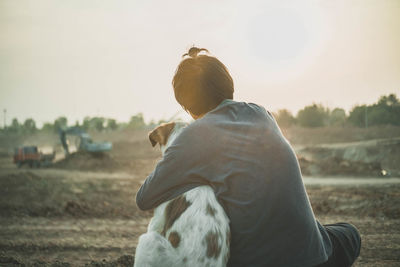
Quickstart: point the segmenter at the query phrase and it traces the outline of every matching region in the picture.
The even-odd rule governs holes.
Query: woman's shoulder
[[[239,112],[243,112],[248,114],[252,116],[256,116],[261,118],[270,117],[272,118],[273,117],[271,113],[263,106],[252,102],[236,102],[237,104],[236,103]]]
[[[270,112],[266,110],[263,106],[250,102],[245,104],[249,105],[252,108],[260,112],[264,113],[268,113]]]

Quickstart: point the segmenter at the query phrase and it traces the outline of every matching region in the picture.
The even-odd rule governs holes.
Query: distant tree
[[[279,126],[284,128],[289,127],[295,124],[296,121],[294,117],[291,112],[286,109],[280,109],[274,115],[275,118]]]
[[[26,133],[33,133],[37,130],[35,121],[31,118],[29,118],[25,120],[23,124],[23,132]]]
[[[41,129],[42,131],[49,132],[54,132],[55,128],[54,130],[54,125],[50,123],[44,123]]]
[[[93,117],[92,119],[91,117],[90,124],[91,128],[95,129],[97,131],[103,131],[105,127],[105,119],[102,117]]]
[[[329,115],[329,124],[332,125],[344,125],[344,124],[346,120],[346,113],[344,109],[340,108],[336,108],[332,110]]]
[[[64,129],[68,127],[68,121],[66,117],[62,116],[60,117],[58,117],[54,122],[54,129],[57,133],[60,129]]]
[[[314,105],[307,106],[298,112],[297,117],[297,121],[300,126],[307,127],[320,127],[325,125],[329,117],[329,110],[325,109],[322,105],[312,104]]]
[[[387,96],[381,96],[377,104],[383,106],[396,106],[400,105],[400,104],[399,100],[395,94],[391,94]]]
[[[395,125],[400,125],[400,102],[398,98],[393,94],[386,96],[381,96],[376,104],[368,105],[355,106],[350,112],[348,120],[353,125],[361,127],[365,127],[375,125],[384,125],[388,124]]]
[[[88,131],[90,127],[90,117],[86,116],[87,117],[84,117],[81,127],[86,131]]]
[[[357,106],[353,107],[349,114],[348,121],[352,124],[356,126],[361,127],[365,126],[367,122],[366,121],[366,112],[367,106],[365,105],[361,105],[363,106]]]
[[[146,125],[144,121],[143,114],[141,113],[139,113],[131,117],[129,123],[129,127],[135,129],[140,129],[145,127]]]
[[[372,125],[380,125],[385,124],[400,125],[400,103],[398,98],[393,94],[386,96],[381,96],[377,104],[372,105],[370,114],[367,114]]]
[[[17,118],[13,118],[12,121],[11,125],[9,126],[7,130],[12,133],[20,133],[21,129],[21,127],[20,123],[19,123]]]
[[[118,127],[118,125],[115,119],[107,119],[107,129],[112,130],[116,130]]]
[[[365,116],[369,126],[378,125],[396,124],[395,123],[395,119],[391,117],[394,115],[390,111],[387,106],[378,104],[373,104],[375,105],[368,106]]]
[[[102,117],[85,117],[83,120],[82,124],[80,127],[87,131],[91,130],[102,131],[106,128],[106,119]]]

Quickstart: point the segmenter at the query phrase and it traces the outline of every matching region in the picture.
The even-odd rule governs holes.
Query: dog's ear
[[[157,129],[155,129],[151,131],[148,136],[149,136],[149,139],[153,147],[159,142],[159,138],[157,133]]]
[[[168,138],[175,125],[175,122],[171,122],[169,123],[164,123],[159,126],[153,130],[149,133],[149,139],[153,147],[158,143],[161,145],[166,145]]]

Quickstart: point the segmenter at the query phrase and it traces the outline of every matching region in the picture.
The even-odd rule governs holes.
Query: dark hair
[[[225,99],[233,99],[233,94],[234,90],[233,81],[225,65],[216,58],[205,54],[197,55],[201,52],[204,51],[208,53],[208,50],[203,48],[191,47],[188,52],[181,57],[188,57],[183,59],[178,66],[172,81],[176,100],[185,110],[189,110],[193,115],[201,115],[208,112],[216,107]]]

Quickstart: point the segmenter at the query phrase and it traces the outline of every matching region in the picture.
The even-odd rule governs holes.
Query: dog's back
[[[199,186],[171,200],[161,204],[155,209],[153,217],[148,227],[148,232],[140,237],[135,256],[135,266],[143,267],[150,266],[226,266],[229,256],[230,231],[229,226],[229,220],[220,204],[219,204],[211,187],[207,186]]]
[[[155,209],[154,216],[149,225],[148,232],[140,237],[135,258],[135,266],[225,266],[229,257],[229,246],[230,238],[229,221],[224,211],[217,201],[213,191],[209,186],[201,186],[191,190],[180,196],[172,200],[162,204]]]

